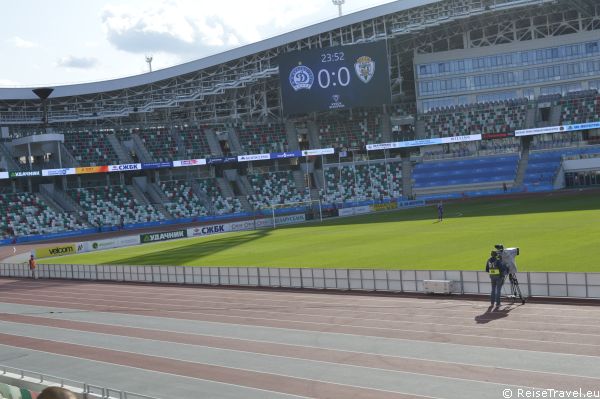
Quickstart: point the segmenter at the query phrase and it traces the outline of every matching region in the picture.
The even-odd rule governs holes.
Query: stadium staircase
[[[298,133],[295,125],[291,120],[287,120],[285,123],[285,128],[288,145],[288,150],[291,151],[297,151],[301,148],[299,148],[298,139]]]
[[[154,161],[148,150],[145,147],[139,135],[133,132],[131,135],[133,147],[134,152],[142,163],[150,163],[154,162]]]
[[[4,160],[6,164],[7,169],[16,171],[20,171],[23,170],[19,164],[14,160],[12,155],[8,149],[4,144],[0,142],[0,154]]]
[[[166,203],[169,201],[165,194],[159,187],[157,183],[147,184],[147,189],[146,194],[150,201],[152,206],[153,206],[169,220],[175,217],[168,211],[164,205]]]
[[[297,170],[293,172],[294,181],[297,191],[298,189],[298,192],[306,191],[307,187],[306,174],[301,171]]]
[[[413,194],[413,178],[412,180],[413,165],[410,156],[410,152],[406,153],[408,154],[402,153],[402,163],[401,167],[402,173],[402,193],[403,197],[407,198],[411,198]]]
[[[232,128],[228,128],[227,131],[227,137],[232,153],[237,154],[243,154],[244,152],[242,149],[239,139],[235,131],[236,130]]]
[[[560,124],[561,114],[561,107],[557,105],[551,108],[550,119],[549,127],[550,126],[556,126]]]
[[[148,199],[143,193],[143,192],[142,188],[138,186],[138,184],[134,181],[134,185],[127,185],[126,187],[129,191],[135,200],[137,200],[139,204],[146,205],[150,205],[150,201]]]
[[[63,209],[67,212],[70,212],[76,215],[79,221],[87,221],[87,215],[84,209],[62,190],[55,186],[53,186],[51,190],[47,185],[40,185],[40,192],[49,197]]]
[[[209,198],[206,191],[202,189],[200,185],[197,180],[193,179],[189,179],[187,182],[192,189],[193,193],[197,196],[206,209],[211,209],[214,207]]]
[[[324,189],[325,185],[323,174],[323,169],[315,169],[313,173],[313,177],[316,187],[320,190]]]
[[[115,134],[107,134],[107,139],[110,144],[114,150],[118,158],[120,163],[125,164],[129,164],[133,163],[133,160],[122,144],[120,143]]]
[[[382,130],[382,142],[392,142],[392,129],[391,124],[390,115],[386,113],[380,115],[380,119],[381,123],[380,123]]]
[[[525,173],[527,169],[529,159],[530,145],[532,140],[532,136],[525,136],[521,138],[521,149],[519,162],[518,164],[516,176],[512,187],[518,188],[522,187],[524,181]]]
[[[185,159],[189,158],[187,154],[186,153],[186,146],[182,138],[181,133],[180,135],[176,128],[170,127],[168,130],[172,138],[173,136],[177,147],[177,154],[180,159]]]
[[[419,118],[415,121],[415,137],[418,141],[418,139],[422,139],[429,138],[426,132],[425,125],[425,121]]]
[[[46,204],[49,209],[56,213],[63,213],[66,211],[60,205],[53,200],[51,196],[40,190],[37,194],[38,197]]]
[[[525,128],[529,129],[531,128],[535,128],[536,126],[536,117],[538,110],[537,108],[531,107],[532,108],[528,108],[526,113]]]
[[[243,207],[248,211],[254,211],[254,207],[250,203],[247,198],[251,193],[255,193],[249,181],[247,176],[242,176],[238,174],[235,181],[237,187],[241,195],[237,197],[241,202]]]
[[[322,146],[321,141],[320,141],[318,132],[319,130],[317,123],[314,121],[308,121],[307,124],[308,132],[307,130],[309,140],[310,148],[322,148]]]
[[[206,138],[211,154],[217,156],[223,156],[222,150],[216,135],[213,129],[207,128],[205,131]]]
[[[218,177],[217,179],[216,177],[216,183],[219,189],[223,196],[231,198],[234,198],[235,196],[234,192],[230,185],[228,180],[222,177]]]
[[[86,166],[88,165],[81,165],[63,143],[62,142],[58,145],[60,146],[62,166],[64,168],[71,167]]]

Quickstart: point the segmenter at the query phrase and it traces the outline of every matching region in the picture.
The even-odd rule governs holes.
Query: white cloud
[[[238,0],[223,0],[215,2],[199,2],[195,0],[163,0],[158,3],[142,9],[136,9],[126,6],[107,6],[102,15],[102,22],[109,42],[118,49],[133,53],[161,52],[179,55],[186,58],[192,55],[199,57],[237,46],[254,42],[279,33],[295,21],[317,12],[323,0],[305,0],[301,2],[290,2],[259,0],[253,2]]]
[[[19,82],[7,79],[0,79],[0,87],[15,87],[23,85]]]
[[[18,36],[15,36],[7,40],[7,42],[18,48],[33,48],[38,46],[36,43],[26,40]]]
[[[61,58],[57,61],[57,66],[61,67],[83,69],[90,69],[94,67],[98,64],[98,59],[91,57],[82,57],[69,56]]]

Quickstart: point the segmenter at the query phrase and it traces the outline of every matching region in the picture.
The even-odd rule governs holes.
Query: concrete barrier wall
[[[104,265],[38,265],[38,274],[39,278],[159,283],[224,286],[236,286],[322,289],[326,290],[400,292],[412,293],[423,292],[423,280],[454,280],[454,294],[489,294],[491,287],[488,275],[482,271],[420,270],[327,269],[287,268],[154,266]],[[517,273],[523,296],[587,298],[600,299],[600,273],[531,272]],[[0,277],[29,277],[30,273],[27,264],[0,264]],[[503,290],[507,293],[508,283]]]

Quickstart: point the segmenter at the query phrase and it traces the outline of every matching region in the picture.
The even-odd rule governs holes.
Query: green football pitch
[[[437,211],[434,206],[353,217],[332,219],[280,228],[241,232],[164,242],[44,260],[40,263],[155,265],[292,267],[343,268],[481,270],[494,244],[503,244],[507,247],[519,246],[521,254],[516,260],[520,271],[579,271],[600,272],[600,197],[597,191],[580,192],[543,194],[534,197],[468,200],[445,203],[443,222],[437,222]]]

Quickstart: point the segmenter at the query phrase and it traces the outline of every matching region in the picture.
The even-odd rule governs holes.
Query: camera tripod
[[[512,299],[514,303],[518,297],[520,299],[522,304],[525,304],[525,300],[523,296],[522,295],[516,275],[513,274],[509,274],[508,276],[510,284],[510,294],[507,296]]]

